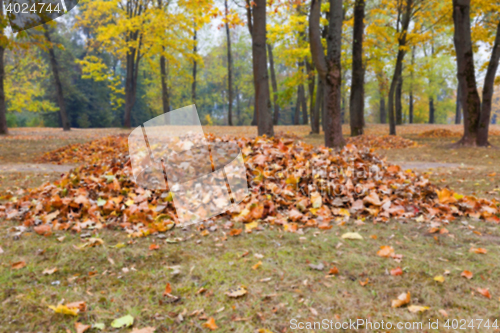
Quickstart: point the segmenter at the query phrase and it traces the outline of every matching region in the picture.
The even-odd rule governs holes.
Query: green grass
[[[43,327],[43,332],[74,332],[75,321],[87,324],[104,322],[109,332],[111,320],[130,314],[135,318],[134,328],[153,326],[160,332],[196,332],[209,331],[203,325],[207,317],[214,317],[220,332],[252,332],[257,329],[266,328],[273,332],[282,332],[294,317],[306,321],[340,318],[344,320],[369,317],[374,321],[408,322],[446,319],[438,311],[443,308],[451,319],[498,319],[500,304],[500,268],[498,262],[500,251],[500,235],[495,225],[469,221],[481,235],[477,235],[460,222],[447,226],[451,235],[426,234],[428,227],[417,222],[401,223],[396,221],[386,224],[355,226],[352,220],[349,224],[324,231],[305,229],[303,235],[283,232],[266,226],[264,230],[225,239],[226,230],[218,230],[205,237],[195,230],[177,230],[167,235],[168,239],[181,238],[186,240],[173,244],[154,236],[137,239],[128,238],[122,231],[101,230],[94,233],[105,241],[104,245],[80,250],[75,247],[83,244],[80,235],[61,231],[46,238],[27,231],[17,241],[12,237],[14,224],[3,222],[0,232],[4,252],[1,256],[0,282],[2,286],[0,326],[7,331],[33,332]],[[406,291],[411,292],[412,304],[431,307],[426,313],[412,314],[405,308],[391,309],[391,300]],[[85,300],[89,309],[77,317],[53,313],[47,306]],[[396,253],[404,255],[402,263],[375,255],[381,245],[392,245]],[[229,289],[242,285],[247,288],[248,294],[240,298],[230,298],[225,294]],[[358,231],[365,240],[345,240],[340,236],[347,231]],[[162,296],[167,283],[171,283],[173,295],[180,297],[178,301]],[[471,246],[486,248],[489,252],[483,255],[468,252]],[[478,287],[489,288],[492,298],[488,299],[475,291]],[[27,266],[18,270],[11,270],[11,264],[25,259]],[[387,272],[399,266],[406,272],[401,276],[392,276]],[[475,276],[469,281],[459,275],[464,270],[471,270]],[[449,273],[442,284],[433,280],[435,276],[444,274],[448,269]],[[312,270],[308,264],[324,263],[324,271]],[[339,276],[326,276],[334,265],[340,270]],[[51,275],[42,275],[43,270],[56,267],[58,271]],[[152,251],[148,247],[155,241],[161,249]],[[120,243],[126,244],[123,248],[112,247]],[[260,261],[262,265],[256,269],[251,268]],[[180,273],[172,275],[176,265]],[[195,315],[190,316],[195,310],[204,310]],[[361,285],[367,278],[369,282],[365,287]],[[66,236],[61,242],[56,238]],[[206,291],[197,293],[203,287]]]

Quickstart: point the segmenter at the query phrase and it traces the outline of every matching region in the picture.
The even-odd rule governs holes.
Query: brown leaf
[[[153,243],[149,246],[149,249],[150,251],[157,250],[161,247],[157,244]]]
[[[41,273],[44,275],[51,275],[55,273],[58,269],[57,268],[54,268],[50,269],[46,269]]]
[[[489,291],[489,289],[485,288],[477,288],[477,290],[480,294],[489,299],[491,299],[491,295]]]
[[[390,305],[394,308],[397,308],[410,303],[411,299],[410,292],[406,292],[408,293],[404,293],[400,294],[396,300],[392,300],[392,304]]]
[[[35,232],[39,235],[46,236],[46,237],[51,235],[52,233],[50,225],[44,224],[42,224],[33,228]]]
[[[86,303],[85,301],[76,301],[78,302],[74,302],[66,304],[66,307],[70,309],[76,309],[80,312],[85,312],[87,308]]]
[[[214,318],[212,317],[210,317],[203,325],[203,327],[209,328],[211,330],[216,330],[218,327],[215,322]]]
[[[244,229],[231,229],[230,233],[228,234],[231,236],[236,236],[241,234],[243,230]]]
[[[79,322],[77,322],[75,323],[76,333],[82,333],[86,331],[91,328],[91,325],[85,325]]]
[[[394,248],[393,250],[392,246],[381,246],[379,251],[377,253],[378,256],[385,257],[390,257],[394,255]]]
[[[11,269],[18,270],[26,266],[26,262],[24,261],[18,261],[20,262],[16,262],[11,265]]]
[[[168,282],[165,288],[165,292],[164,290],[163,296],[167,296],[167,295],[171,294],[172,290],[171,284],[169,283]]]
[[[461,276],[467,278],[467,279],[471,279],[473,277],[473,273],[471,271],[465,270],[461,273]]]
[[[487,249],[481,248],[472,248],[468,251],[478,254],[486,254],[488,252]]]
[[[335,266],[329,270],[328,275],[338,275],[339,273],[339,271],[337,267]]]

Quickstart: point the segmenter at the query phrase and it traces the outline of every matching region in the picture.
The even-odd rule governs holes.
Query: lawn
[[[371,219],[359,220],[347,217],[337,221],[330,230],[301,229],[294,234],[276,226],[261,223],[253,229],[233,221],[221,221],[213,225],[192,226],[142,238],[131,238],[119,229],[97,229],[80,233],[57,231],[47,236],[39,236],[32,228],[24,229],[13,221],[0,222],[0,281],[2,285],[0,325],[7,332],[78,332],[75,323],[92,326],[86,332],[98,332],[103,323],[105,332],[128,332],[153,327],[158,332],[208,332],[217,327],[215,332],[294,332],[292,322],[317,322],[326,319],[341,323],[359,319],[369,319],[373,322],[408,323],[423,323],[423,332],[445,331],[446,320],[466,320],[467,331],[494,331],[500,312],[500,266],[500,233],[497,225],[470,218],[459,218],[447,225],[434,228],[431,223],[400,219],[374,224]],[[429,127],[402,126],[402,135],[417,142],[420,146],[415,148],[379,150],[389,160],[403,163],[448,163],[454,166],[420,170],[429,174],[432,181],[461,193],[491,198],[497,197],[500,155],[498,149],[451,149],[447,146],[454,138],[420,138],[418,134]],[[60,177],[61,171],[14,171],[29,165],[43,153],[63,146],[113,134],[127,134],[125,130],[112,129],[71,131],[45,130],[14,130],[12,136],[0,140],[1,165],[9,167],[8,171],[0,171],[1,191],[15,194],[18,189],[34,187]],[[85,302],[86,309],[75,315],[56,313],[48,306],[66,305],[73,302]],[[307,126],[298,128],[278,127],[277,131],[295,133],[314,145],[322,140],[319,136],[309,135]],[[112,321],[127,315],[134,317],[133,327],[117,329],[111,327]],[[230,128],[233,134],[255,135],[254,128]],[[409,296],[404,307],[391,307],[401,294]],[[381,246],[394,248],[394,256],[382,256]],[[470,328],[470,319],[483,319],[481,328]],[[231,223],[244,230],[236,236],[230,235]],[[380,134],[382,126],[368,126],[368,133]],[[357,233],[362,239],[341,238],[349,233]],[[217,133],[228,128],[209,127],[205,129]],[[439,328],[427,328],[429,322],[439,321]],[[488,319],[490,329],[483,327]],[[494,145],[500,141],[492,137]],[[343,331],[361,331],[348,328]]]

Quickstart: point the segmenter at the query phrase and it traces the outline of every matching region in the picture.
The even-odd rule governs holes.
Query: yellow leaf
[[[248,232],[258,227],[258,225],[259,225],[257,221],[252,222],[247,224],[245,224],[245,231]]]
[[[58,307],[53,306],[49,306],[49,308],[53,310],[56,313],[65,314],[70,315],[77,316],[79,311],[75,308],[68,308],[67,306],[60,304],[56,306]]]
[[[341,238],[345,239],[358,240],[363,240],[363,238],[359,233],[355,232],[349,232],[342,235]]]
[[[397,308],[407,304],[411,301],[411,297],[410,292],[406,292],[408,293],[404,293],[400,294],[396,300],[392,300],[392,305],[390,305],[394,308]]]
[[[434,281],[436,281],[442,283],[446,280],[445,279],[444,276],[440,275],[439,275],[435,277],[434,276]]]
[[[243,286],[239,286],[241,287],[232,288],[227,291],[229,292],[226,292],[226,295],[233,298],[237,298],[245,295],[247,292],[246,288]]]
[[[427,310],[431,308],[426,306],[411,305],[407,307],[409,308],[408,309],[411,313],[415,313],[427,311]]]

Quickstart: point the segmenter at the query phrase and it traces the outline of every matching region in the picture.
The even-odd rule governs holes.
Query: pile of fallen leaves
[[[127,136],[123,135],[118,135],[116,136],[110,136],[84,143],[72,144],[44,154],[37,159],[36,162],[43,163],[71,164],[94,163],[98,162],[103,159],[114,155],[117,156],[126,152],[128,148],[127,141]]]
[[[346,143],[355,145],[358,147],[365,147],[377,149],[391,149],[406,148],[415,147],[419,144],[413,141],[399,136],[389,135],[380,136],[372,135],[363,135],[359,136],[351,137],[346,138]]]
[[[447,129],[432,129],[434,130],[429,130],[421,133],[420,132],[419,137],[426,138],[440,138],[459,137],[463,135],[459,132],[455,132]]]
[[[238,144],[242,151],[247,169],[247,178],[251,193],[240,203],[224,214],[212,219],[225,221],[225,227],[229,229],[236,223],[244,223],[247,232],[262,224],[281,225],[285,230],[294,232],[306,227],[329,229],[335,224],[344,223],[354,217],[360,224],[364,218],[371,217],[376,222],[387,222],[390,218],[413,219],[418,222],[431,221],[436,225],[450,222],[461,216],[469,216],[499,222],[498,202],[459,195],[445,188],[441,189],[430,183],[426,177],[410,170],[403,170],[398,166],[388,164],[370,149],[349,145],[339,151],[313,146],[291,139],[282,138],[278,139],[221,137],[216,139]],[[70,230],[77,231],[107,227],[122,227],[133,236],[137,237],[168,230],[178,221],[170,192],[158,190],[152,191],[138,187],[133,181],[130,159],[127,152],[116,150],[113,154],[103,155],[92,164],[87,164],[76,168],[54,183],[47,183],[38,188],[10,195],[8,204],[0,206],[0,217],[20,220],[25,227],[33,227],[38,234],[48,235],[54,230]],[[106,148],[99,145],[98,150],[113,150],[117,141],[111,139]],[[232,229],[231,235],[241,234],[241,229]],[[209,136],[210,141],[215,141],[215,136]]]

